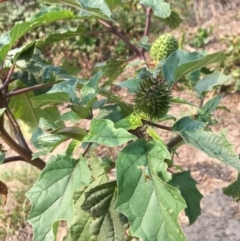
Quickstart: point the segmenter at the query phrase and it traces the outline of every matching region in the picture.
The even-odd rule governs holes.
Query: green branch
[[[109,23],[102,20],[98,20],[99,22],[100,23],[107,28],[110,29],[111,32],[117,36],[124,42],[125,42],[128,47],[135,53],[136,53],[138,57],[142,60],[146,60],[145,59],[140,50],[134,45],[130,42],[129,38],[124,35],[113,26]]]

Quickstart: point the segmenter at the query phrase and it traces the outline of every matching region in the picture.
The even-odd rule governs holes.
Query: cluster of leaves
[[[123,8],[125,1],[52,0],[45,3],[66,5],[76,9],[44,6],[30,21],[17,23],[13,28],[0,37],[0,75],[2,82],[0,97],[0,129],[1,139],[20,155],[9,158],[2,149],[0,160],[4,163],[16,160],[22,160],[36,166],[42,170],[36,183],[26,194],[33,204],[27,220],[33,227],[35,241],[55,240],[60,220],[66,220],[68,224],[68,233],[64,241],[77,240],[130,240],[132,236],[146,240],[186,240],[178,221],[178,214],[184,209],[191,225],[201,213],[200,204],[202,196],[196,187],[196,182],[191,176],[189,171],[179,172],[174,163],[174,155],[179,144],[187,143],[240,171],[240,161],[223,133],[213,133],[210,127],[216,123],[212,113],[219,107],[221,95],[204,102],[207,93],[228,80],[229,76],[216,72],[206,71],[206,65],[224,61],[226,56],[221,52],[205,55],[196,52],[190,53],[180,48],[154,66],[145,61],[145,53],[150,47],[147,38],[152,13],[172,25],[179,24],[178,14],[172,11],[169,3],[162,1],[142,0],[133,2],[133,7],[140,6],[146,13],[146,24],[143,32],[144,38],[140,44],[134,44],[123,31],[119,31],[112,14],[118,7]],[[79,78],[69,66],[57,66],[45,61],[41,51],[44,47],[77,36],[84,36],[91,33],[81,22],[95,20],[107,31],[118,37],[139,60],[133,62],[131,58],[110,59],[99,66],[94,75],[88,79]],[[195,109],[195,114],[179,118],[164,112],[160,119],[142,115],[136,109],[137,103],[130,103],[121,99],[104,86],[114,83],[127,90],[130,96],[140,92],[142,84],[149,77],[153,79],[163,79],[166,83],[158,87],[162,91],[164,99],[158,96],[157,102],[168,100],[166,111],[169,111],[171,105],[192,105]],[[16,48],[16,42],[34,29],[45,24],[72,19],[80,23],[77,27],[49,33],[45,38],[32,40]],[[197,104],[173,95],[166,98],[166,94],[171,93],[175,84],[190,88],[198,98]],[[119,152],[117,157],[107,154],[101,157],[91,157],[91,151],[97,147],[118,148]],[[133,77],[120,83],[115,83],[117,77],[132,64],[139,69]],[[65,150],[60,154],[50,157],[46,164],[42,161],[41,157],[52,152],[57,146],[70,140]],[[224,193],[239,200],[238,181],[224,189]],[[172,132],[177,136],[167,142],[163,142],[159,130]],[[40,151],[32,153],[24,137],[31,133],[31,142]],[[4,123],[7,118],[14,137],[5,130]],[[67,107],[60,112],[59,110],[62,105]],[[158,95],[156,88],[151,94]],[[85,150],[76,157],[79,150]],[[168,88],[165,94],[164,85]],[[86,121],[90,127],[86,129]],[[150,86],[145,83],[144,88]]]

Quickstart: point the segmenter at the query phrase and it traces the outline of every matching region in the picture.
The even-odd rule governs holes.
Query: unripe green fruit
[[[177,39],[170,34],[162,34],[164,35],[160,35],[154,42],[151,47],[150,51],[150,55],[153,60],[158,62],[165,58],[166,58],[172,53],[178,49],[179,47]]]
[[[163,80],[155,80],[154,78],[150,77],[145,79],[144,79],[139,88],[135,91],[134,95],[134,99],[135,105],[134,107],[136,112],[142,117],[140,118],[154,120],[159,119],[165,115],[166,115],[170,107],[171,95],[171,93],[168,84]]]

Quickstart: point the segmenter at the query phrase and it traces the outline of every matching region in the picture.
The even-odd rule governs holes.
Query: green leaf
[[[151,46],[152,45],[148,42],[149,40],[148,36],[143,36],[145,37],[142,37],[139,44],[137,45],[143,48],[148,51],[150,50]]]
[[[116,83],[116,85],[117,85],[124,88],[128,88],[129,93],[133,93],[139,88],[140,84],[143,80],[140,78],[134,78],[136,79],[131,79],[124,81],[120,83]]]
[[[181,78],[181,77],[201,68],[209,64],[211,64],[217,62],[222,61],[225,59],[225,55],[221,51],[216,53],[203,56],[200,54],[195,52],[191,53],[179,49],[170,55],[165,61],[163,65],[163,74],[165,79],[172,85],[176,80]]]
[[[157,121],[160,122],[170,120],[176,121],[176,117],[172,115],[166,115],[162,117]]]
[[[124,225],[126,222],[126,218],[121,214],[114,211],[114,207],[116,199],[116,191],[115,193],[116,181],[112,182],[109,182],[98,186],[85,193],[86,197],[85,200],[81,207],[84,211],[89,212],[91,217],[95,219],[93,221],[91,224],[91,231],[94,236],[97,237],[97,240],[112,240],[121,241],[124,239],[124,235],[126,230],[126,226],[124,229]]]
[[[0,108],[0,117],[1,117],[6,109],[7,108]]]
[[[177,12],[173,11],[171,11],[171,15],[168,17],[164,19],[163,20],[164,23],[168,25],[171,29],[174,29],[178,27],[182,22],[182,20]]]
[[[164,143],[160,136],[159,135],[156,131],[156,130],[151,127],[147,127],[146,133],[155,141],[158,141]]]
[[[206,126],[206,123],[204,123],[200,121],[191,119],[191,118],[187,116],[179,120],[173,125],[172,130],[177,132],[178,131],[184,133],[184,132],[199,131],[203,130]]]
[[[138,127],[142,126],[143,125],[141,120],[140,116],[133,114],[130,115],[119,121],[114,124],[114,127],[117,128],[122,128],[126,130],[134,130]]]
[[[203,131],[207,124],[197,120],[194,120],[189,117],[185,117],[177,121],[173,126],[173,131],[177,132],[181,135],[185,142],[190,144],[195,147],[201,150],[207,154],[211,157],[215,158],[223,162],[227,165],[230,165],[240,171],[240,162],[239,158],[232,149],[232,145],[228,141],[223,133],[216,134],[211,132]]]
[[[201,213],[201,211],[200,202],[203,197],[201,193],[198,190],[196,186],[197,182],[191,177],[190,172],[191,171],[184,171],[186,172],[177,173],[172,175],[172,179],[168,184],[173,186],[179,189],[187,205],[187,207],[185,210],[185,212],[189,219],[189,225],[193,224]]]
[[[111,17],[112,14],[107,4],[104,0],[94,0],[90,1],[86,0],[78,0],[78,1],[81,5],[83,9],[82,10],[80,16],[88,16],[95,15],[99,17],[101,17],[101,15],[108,20],[112,20]],[[98,10],[100,11],[96,11],[96,9]]]
[[[72,111],[73,112],[79,117],[82,119],[92,119],[93,115],[92,117],[92,113],[90,109],[90,108],[85,105],[69,105],[66,107],[69,107]]]
[[[16,23],[14,27],[9,31],[0,37],[0,63],[3,62],[10,49],[13,47],[16,42],[17,41],[28,32],[32,31],[35,27],[45,24],[48,24],[54,22],[58,20],[71,19],[74,15],[71,11],[67,10],[62,10],[58,8],[48,8],[44,6],[39,14],[38,13],[34,19],[28,22],[20,22]]]
[[[86,29],[81,25],[80,25],[76,28],[66,27],[59,29],[55,32],[51,34],[48,34],[46,38],[45,39],[41,39],[36,42],[36,46],[41,49],[56,42],[61,41],[74,37],[86,34]]]
[[[53,4],[57,4],[55,3],[60,4],[62,4],[73,7],[77,9],[81,9],[81,5],[80,5],[79,1],[73,0],[43,0],[42,3]]]
[[[48,105],[58,104],[64,102],[68,102],[70,101],[70,97],[68,93],[64,92],[60,92],[56,93],[49,93],[37,96],[32,97],[30,100],[33,108],[38,108],[43,106]]]
[[[195,61],[201,58],[202,56],[202,55],[196,52],[190,53],[184,50],[178,49],[178,50],[174,52],[170,55],[167,58],[164,62],[162,68],[163,75],[166,80],[171,84],[172,84],[176,81],[175,72],[178,67],[185,63]]]
[[[31,143],[37,148],[41,150],[41,152],[39,153],[47,154],[52,151],[60,144],[66,140],[67,140],[67,138],[62,136],[45,133],[41,128],[37,128],[33,134],[31,139]]]
[[[147,6],[152,8],[155,15],[161,18],[165,18],[169,17],[171,13],[170,4],[165,2],[163,1],[165,0],[140,0],[140,4],[143,4]]]
[[[172,159],[166,147],[160,142],[156,141],[148,143],[142,139],[129,144],[119,154],[116,167],[116,172],[118,188],[118,198],[115,206],[117,211],[122,213],[129,219],[130,225],[130,229],[133,235],[142,239],[145,241],[159,241],[176,240],[181,241],[186,239],[183,234],[177,219],[179,212],[186,207],[184,199],[181,196],[179,190],[167,184],[167,182],[171,176],[167,171],[167,164],[163,161],[166,159]]]
[[[104,158],[92,158],[89,160],[89,164],[91,167],[91,174],[93,178],[96,178],[104,174],[110,173],[109,172],[115,165],[116,164],[107,157],[102,157]]]
[[[119,105],[109,105],[105,106],[104,105],[101,109],[100,107],[99,115],[98,113],[97,119],[108,119],[114,122],[114,123],[120,120],[125,117],[124,116],[121,108]]]
[[[121,5],[121,0],[105,0],[105,1],[111,10],[112,10],[118,6],[120,3]]]
[[[107,61],[105,65],[102,68],[103,73],[104,71],[104,76],[108,77],[108,79],[105,83],[104,81],[104,86],[112,84],[114,80],[116,80],[118,76],[122,74],[127,64],[127,61],[125,60],[117,60],[112,59],[112,60]]]
[[[90,231],[90,225],[92,221],[92,219],[88,213],[84,211],[80,208],[83,203],[85,199],[85,192],[89,191],[93,188],[99,185],[108,181],[108,177],[105,173],[105,175],[102,175],[97,178],[92,182],[90,184],[87,188],[78,190],[74,192],[73,201],[74,199],[74,214],[72,223],[68,230],[68,234],[65,240],[68,241],[82,241],[91,240],[92,235]]]
[[[220,102],[220,101],[222,97],[223,96],[215,96],[215,97],[211,99],[206,103],[205,103],[203,107],[200,108],[198,114],[198,118],[203,121],[207,121],[209,119],[209,115],[215,110]]]
[[[102,76],[103,72],[101,71],[100,71],[94,75],[83,87],[81,90],[81,92],[82,98],[85,104],[87,104],[92,101],[92,100],[97,94],[97,89],[98,83],[100,79]]]
[[[222,189],[224,194],[233,198],[233,200],[237,202],[240,201],[240,174],[239,172],[237,180],[228,186],[223,188]]]
[[[30,86],[34,86],[39,84],[44,83],[56,82],[58,79],[60,75],[66,74],[66,73],[63,68],[54,66],[46,62],[42,53],[37,49],[35,49],[32,58],[28,61],[18,61],[17,64],[21,68],[15,73],[14,74],[14,78],[21,80],[25,85]],[[35,95],[44,94],[51,88],[47,87],[42,89],[36,90],[34,91]]]
[[[30,60],[32,57],[34,52],[35,46],[35,42],[33,41],[19,48],[11,50],[8,54],[10,55],[14,55],[13,59],[14,59],[15,62],[16,60],[18,65],[19,63],[17,62],[22,61],[26,61],[26,62]]]
[[[78,149],[81,143],[81,141],[75,140],[73,138],[69,144],[66,151],[66,155],[69,156],[73,156],[75,150],[76,151]]]
[[[227,80],[228,81],[231,76],[228,76],[221,73],[214,73],[210,75],[208,75],[198,81],[195,86],[194,89],[199,95],[200,96],[204,96],[207,92],[212,91],[214,87],[224,84]]]
[[[131,140],[135,140],[136,138],[137,137],[129,133],[125,130],[121,128],[116,129],[115,127],[114,129],[114,124],[112,121],[103,119],[92,119],[91,125],[90,128],[88,135],[84,137],[83,142],[92,142],[105,145],[110,147],[114,147],[125,143]]]
[[[73,192],[80,188],[81,186],[90,184],[90,171],[87,166],[85,159],[76,160],[69,157],[58,155],[48,163],[40,175],[38,180],[35,184],[26,194],[32,204],[32,208],[28,217],[28,222],[33,226],[35,241],[45,241],[54,240],[53,227],[54,222],[61,220],[71,221],[73,217],[73,202],[72,198]]]
[[[171,99],[171,103],[185,104],[188,105],[192,106],[197,108],[198,107],[191,102],[187,100],[183,99],[179,97],[172,97]]]
[[[62,121],[60,120],[67,121],[72,121],[70,122],[75,123],[77,122],[81,119],[75,112],[71,111],[67,112],[66,112],[61,115],[58,119],[58,121]]]
[[[58,135],[50,134],[49,131],[52,130],[56,130],[54,129],[61,127],[53,122],[49,121],[48,121],[42,118],[40,118],[38,127],[33,133],[31,139],[32,144],[36,147],[36,148],[41,150],[38,154],[35,153],[34,156],[35,157],[46,154],[52,151],[60,144],[67,139],[66,137]]]
[[[56,107],[34,108],[31,104],[30,99],[33,95],[33,92],[28,92],[15,97],[11,97],[9,105],[9,107],[13,113],[15,118],[19,120],[20,125],[21,129],[25,134],[32,133],[38,126],[39,121],[41,117],[45,119],[47,119],[51,121],[54,121],[58,119],[60,115],[58,110]]]
[[[30,160],[35,160],[35,159],[45,155],[49,154],[50,151],[47,149],[45,149],[45,150],[37,152],[34,152],[32,155],[32,159]]]
[[[203,57],[198,60],[193,61],[191,62],[185,63],[181,65],[176,69],[174,74],[175,78],[176,79],[191,72],[195,70],[200,69],[205,66],[209,64],[215,63],[217,62],[224,61],[226,58],[223,52],[215,52],[217,53],[210,54]]]
[[[87,135],[87,131],[85,129],[78,127],[61,127],[59,128],[58,128],[52,132],[50,133],[54,134],[61,135],[77,140],[82,141],[83,138]]]
[[[48,94],[52,93],[56,93],[63,92],[68,93],[71,98],[72,103],[73,102],[76,101],[76,102],[78,101],[78,97],[76,93],[76,89],[77,85],[80,81],[83,81],[83,79],[78,79],[73,77],[73,78],[68,79],[69,76],[66,76],[66,80],[64,77],[64,81],[60,83],[55,84],[47,93]]]

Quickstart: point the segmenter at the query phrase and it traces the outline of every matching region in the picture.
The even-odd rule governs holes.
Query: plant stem
[[[152,9],[148,7],[147,9],[146,7],[146,19],[144,32],[144,36],[147,36],[149,31],[150,24],[151,18]]]
[[[199,107],[200,109],[203,105],[204,101],[204,96],[203,96],[200,101]]]
[[[84,151],[82,155],[84,158],[91,147],[93,143],[89,143],[85,150]]]
[[[125,42],[128,47],[134,52],[136,53],[141,60],[145,60],[144,59],[140,51],[136,46],[131,43],[129,39],[114,27],[110,24],[102,20],[98,20],[99,22],[100,23],[107,28],[111,30],[110,31],[120,38],[123,42]]]
[[[168,127],[163,125],[157,124],[153,122],[145,120],[142,120],[143,124],[145,124],[156,127],[162,129],[169,131],[172,131],[172,127]]]
[[[152,9],[148,7],[146,9],[146,7],[142,5],[142,6],[146,13],[146,19],[145,23],[144,36],[147,36],[149,31],[150,24],[151,18]],[[143,47],[140,52],[143,59],[145,60],[145,50]],[[148,67],[147,65],[146,67]]]
[[[10,69],[6,78],[6,80],[4,80],[4,82],[1,88],[2,91],[7,87],[10,82],[12,76],[15,66],[15,64],[13,64]]]
[[[6,104],[6,108],[7,108],[5,112],[8,117],[9,121],[11,124],[14,130],[14,134],[20,145],[21,146],[24,148],[29,150],[30,152],[30,149],[26,141],[18,124],[14,116]]]
[[[1,132],[1,137],[9,147],[20,155],[23,159],[23,161],[24,161],[42,170],[45,166],[46,165],[44,161],[39,158],[38,158],[33,161],[31,160],[32,156],[32,152],[31,151],[24,148],[17,144],[5,130],[6,129],[2,129]]]
[[[5,94],[4,97],[7,98],[18,95],[29,92],[30,91],[32,91],[45,88],[52,86],[58,82],[50,82],[52,83],[42,84],[36,85],[34,86],[21,89],[11,92]]]
[[[4,164],[16,161],[22,161],[25,159],[23,157],[19,156],[14,156],[6,158],[5,159],[3,163]]]

